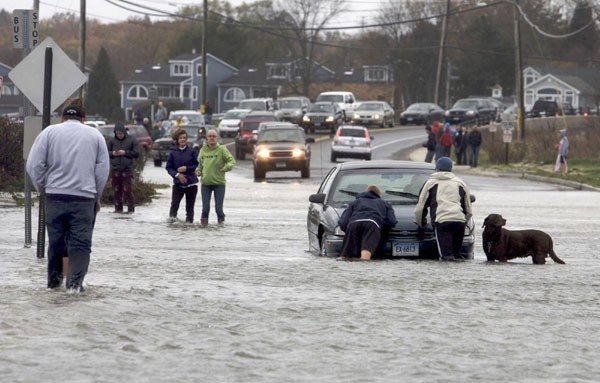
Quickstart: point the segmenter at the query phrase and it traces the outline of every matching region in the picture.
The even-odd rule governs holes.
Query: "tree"
[[[85,99],[87,114],[98,114],[112,121],[122,118],[123,112],[120,106],[119,84],[112,69],[109,57],[104,47],[101,47],[89,78],[88,83],[88,93]]]
[[[592,24],[582,31],[571,37],[570,40],[575,46],[584,50],[585,57],[588,61],[590,68],[592,65],[593,54],[598,42],[598,34],[595,22],[592,22],[593,18],[592,8],[587,0],[582,1],[578,1],[572,17],[568,26],[568,31],[573,32],[582,28],[589,24]]]

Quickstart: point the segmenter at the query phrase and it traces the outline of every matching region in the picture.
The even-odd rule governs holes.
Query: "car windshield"
[[[369,185],[377,185],[382,191],[382,198],[393,205],[416,205],[420,190],[433,171],[431,170],[409,169],[375,169],[362,169],[342,170],[336,179],[329,195],[329,204],[339,208],[347,207],[348,204],[354,200],[357,194],[364,192]]]
[[[226,112],[222,119],[243,119],[246,115],[248,113],[247,111],[231,110],[227,112]]]
[[[188,138],[196,138],[198,135],[199,126],[180,126],[179,128],[183,129],[186,131]]]
[[[358,137],[365,138],[365,131],[361,129],[347,128],[342,128],[340,132],[340,136],[344,137]]]
[[[301,131],[297,129],[269,129],[259,132],[258,142],[293,142],[304,143],[304,137]]]
[[[356,110],[363,111],[383,111],[383,105],[379,103],[364,103],[360,105]]]
[[[243,130],[246,131],[250,131],[257,130],[259,126],[260,122],[245,122],[243,125]]]
[[[178,116],[179,117],[182,117],[183,120],[187,120],[189,122],[202,122],[203,118],[201,114],[197,113],[171,113],[170,118],[172,120],[176,120]]]
[[[241,101],[238,106],[241,109],[264,110],[266,110],[266,103],[263,101]]]
[[[110,126],[104,126],[100,127],[97,127],[97,128],[103,136],[111,136],[114,132],[114,127]]]
[[[474,100],[459,100],[455,105],[454,103],[453,109],[476,109],[478,105],[478,102]]]
[[[298,100],[280,100],[279,105],[280,103],[280,108],[285,109],[291,109],[300,108],[301,106],[301,102]]]
[[[327,101],[340,103],[343,102],[343,96],[341,95],[336,95],[329,94],[325,95],[319,95],[316,100],[317,101]]]
[[[332,113],[334,110],[333,104],[314,104],[310,106],[309,111],[309,112],[324,113]]]
[[[428,111],[428,105],[426,104],[412,104],[405,110],[408,111]]]

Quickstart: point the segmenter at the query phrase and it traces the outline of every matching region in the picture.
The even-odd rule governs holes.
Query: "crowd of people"
[[[434,160],[436,161],[443,157],[451,157],[453,147],[456,158],[456,165],[468,165],[475,168],[478,166],[478,160],[482,139],[481,133],[477,125],[473,125],[470,129],[465,125],[454,127],[449,123],[442,125],[436,121],[432,125],[425,128],[428,135],[428,140],[422,146],[428,150],[424,161],[430,163]]]

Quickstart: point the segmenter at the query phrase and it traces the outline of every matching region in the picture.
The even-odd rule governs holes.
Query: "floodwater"
[[[45,260],[35,258],[35,247],[23,249],[23,209],[3,207],[0,212],[0,382],[72,381],[77,382],[476,382],[597,382],[600,378],[600,286],[599,241],[600,193],[560,190],[555,187],[518,180],[465,177],[476,195],[475,220],[479,228],[485,216],[493,211],[507,218],[509,229],[538,228],[552,235],[557,253],[567,264],[532,265],[529,258],[503,264],[486,263],[478,227],[475,261],[462,263],[442,263],[430,261],[341,262],[307,253],[306,216],[309,195],[317,190],[319,179],[279,178],[255,184],[246,165],[229,172],[225,208],[228,224],[219,228],[212,213],[210,227],[166,222],[171,190],[165,189],[151,205],[138,207],[133,216],[114,215],[108,206],[99,213],[85,294],[46,290]],[[148,165],[144,178],[168,184],[166,172]],[[197,217],[202,203],[198,197]]]

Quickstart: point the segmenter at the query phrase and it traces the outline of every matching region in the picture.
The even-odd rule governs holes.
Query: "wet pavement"
[[[600,373],[597,361],[600,345],[599,279],[600,193],[576,191],[561,186],[516,179],[501,179],[465,174],[464,178],[478,198],[474,208],[477,238],[474,262],[406,261],[341,262],[307,253],[306,215],[309,195],[317,190],[321,175],[333,164],[314,162],[311,180],[302,180],[295,172],[268,175],[266,182],[253,181],[250,161],[245,160],[229,174],[225,201],[226,225],[219,227],[212,212],[210,226],[167,222],[171,189],[161,189],[159,197],[151,205],[137,207],[134,215],[117,215],[105,206],[98,217],[86,293],[72,295],[61,289],[49,292],[45,287],[45,259],[35,259],[35,247],[23,249],[23,208],[0,208],[0,382],[29,382],[68,380],[80,382],[180,382],[199,381],[222,382],[396,382],[596,382]],[[481,225],[485,215],[494,212],[504,215],[509,229],[538,228],[552,235],[557,253],[567,264],[531,265],[531,259],[519,259],[507,264],[487,263],[481,247]],[[165,170],[147,164],[143,179],[167,185],[170,180]],[[196,213],[199,218],[201,203],[198,197]]]

